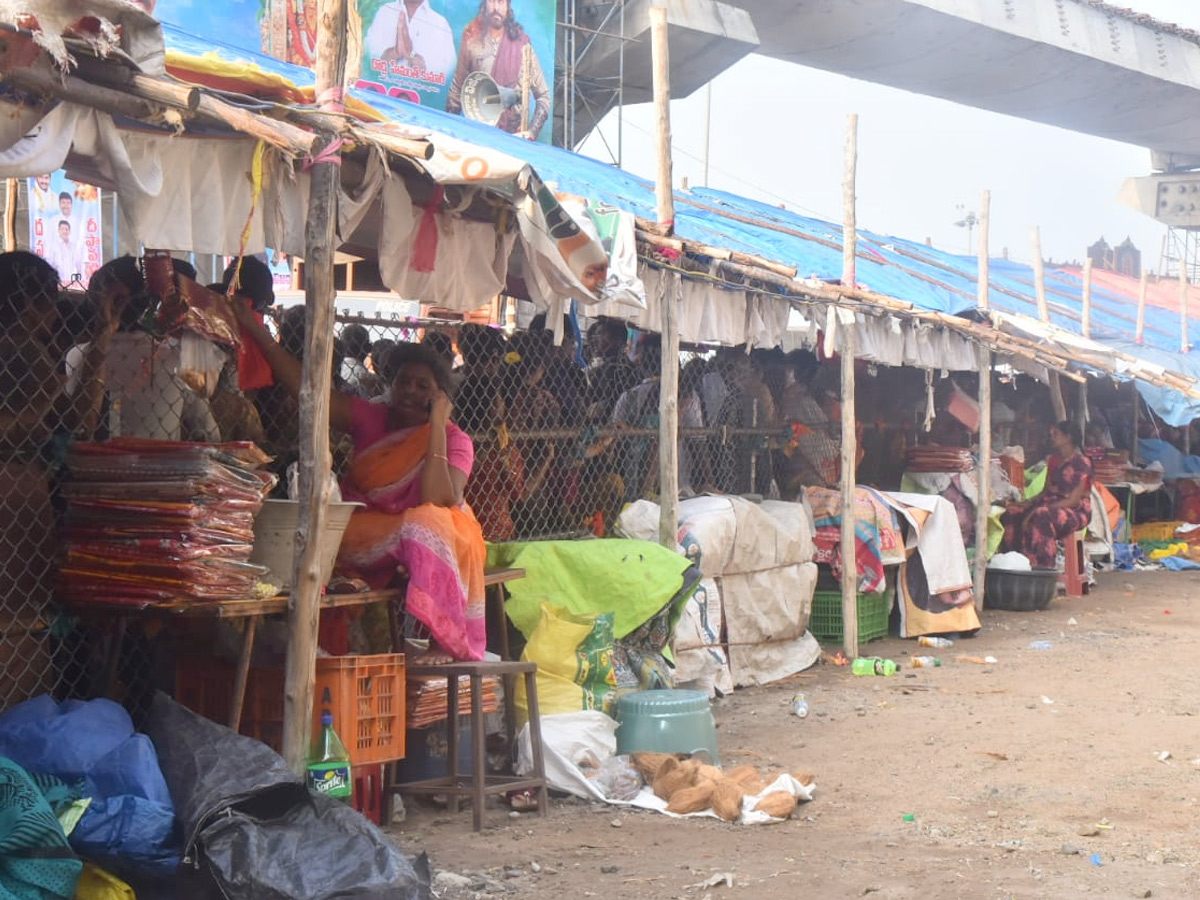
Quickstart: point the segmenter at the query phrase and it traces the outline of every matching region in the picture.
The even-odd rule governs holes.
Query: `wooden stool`
[[[1085,532],[1081,531],[1063,539],[1064,561],[1064,576],[1063,583],[1067,597],[1081,597],[1088,593],[1089,588],[1086,572],[1086,553],[1084,545]]]
[[[388,792],[447,796],[451,813],[458,812],[460,797],[472,798],[475,831],[482,830],[485,796],[532,788],[537,791],[539,815],[546,815],[548,801],[536,684],[536,663],[520,661],[481,661],[422,666],[414,665],[406,669],[410,677],[447,677],[447,776],[391,785]],[[488,775],[486,770],[485,727],[483,708],[483,678],[488,677],[503,677],[507,709],[513,710],[512,698],[517,675],[524,675],[528,706],[533,772],[529,777]],[[473,746],[471,772],[459,773],[458,744],[459,734],[458,681],[464,677],[469,679],[471,699],[470,727]],[[509,712],[505,721],[511,747],[515,739],[515,717]]]

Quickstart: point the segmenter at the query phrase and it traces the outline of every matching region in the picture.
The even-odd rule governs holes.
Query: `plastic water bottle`
[[[802,693],[796,693],[792,699],[792,713],[799,718],[806,718],[809,714],[809,705],[806,696]]]
[[[923,636],[918,638],[918,645],[926,647],[943,649],[953,647],[953,641],[947,638],[941,637]]]
[[[942,659],[932,656],[918,656],[910,658],[910,667],[915,668],[922,668],[941,667],[942,663]]]
[[[860,658],[855,659],[852,663],[852,673],[857,676],[890,676],[895,674],[898,668],[894,661],[877,657],[871,658]]]
[[[329,710],[323,710],[321,717],[322,732],[312,749],[307,766],[307,782],[310,790],[349,803],[352,796],[351,765],[348,752],[333,727],[333,717]]]

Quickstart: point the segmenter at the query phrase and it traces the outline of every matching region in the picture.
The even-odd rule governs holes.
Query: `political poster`
[[[62,170],[27,179],[27,191],[30,234],[29,243],[31,250],[54,266],[63,285],[86,286],[88,279],[101,265],[102,243],[100,190],[96,187],[69,179]]]
[[[357,0],[361,57],[349,63],[360,66],[354,86],[453,113],[477,115],[507,131],[545,142],[551,141],[557,0]],[[192,35],[307,67],[313,66],[317,23],[315,0],[157,0],[154,15]],[[480,96],[495,98],[492,102],[472,105]]]

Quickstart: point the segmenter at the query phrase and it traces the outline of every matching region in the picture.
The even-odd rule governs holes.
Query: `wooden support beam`
[[[848,656],[854,659],[858,654],[858,612],[857,608],[858,578],[856,544],[856,505],[855,501],[857,446],[856,421],[855,352],[856,330],[853,324],[840,323],[839,327],[841,380],[841,526],[840,543],[842,562],[842,595],[843,645]],[[851,289],[855,288],[857,239],[856,224],[856,184],[858,116],[852,113],[848,116],[844,166],[843,195],[843,262],[842,285]]]
[[[309,204],[305,236],[305,349],[300,396],[299,520],[289,619],[289,638],[285,674],[283,756],[293,770],[302,775],[306,764],[314,706],[315,672],[321,591],[320,544],[324,537],[330,490],[331,466],[329,412],[335,310],[334,259],[340,168],[332,161],[322,161],[312,166]],[[316,95],[324,109],[340,109],[347,57],[348,0],[320,0],[316,57]],[[325,147],[335,142],[333,134],[320,138]]]
[[[1091,309],[1092,275],[1093,263],[1091,257],[1086,257],[1083,266],[1081,329],[1084,338],[1091,338]]]
[[[976,499],[975,538],[975,553],[973,579],[975,607],[979,610],[983,609],[985,597],[989,520],[991,501],[992,413],[992,353],[986,345],[979,345],[979,378],[978,399],[980,414],[979,439],[978,492]],[[978,285],[979,307],[986,310],[989,305],[989,278],[990,192],[985,190],[981,198],[980,231],[978,250]]]
[[[664,547],[675,551],[677,544],[678,516],[678,434],[679,310],[680,284],[678,272],[664,277],[662,304],[662,335],[659,400],[659,487],[660,507],[659,540]],[[673,232],[674,210],[670,109],[669,49],[667,11],[664,7],[651,7],[650,11],[653,90],[656,119],[656,145],[657,175],[655,187],[658,231],[668,236]]]

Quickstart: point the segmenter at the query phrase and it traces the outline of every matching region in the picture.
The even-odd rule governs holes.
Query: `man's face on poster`
[[[46,175],[37,176],[35,182],[38,188],[42,191],[49,191],[51,180],[50,174],[44,174]]]
[[[60,211],[64,217],[70,217],[72,213],[73,203],[70,197],[60,197],[59,199]]]
[[[58,234],[63,243],[68,243],[70,240],[70,226],[68,222],[62,221],[58,225]]]
[[[509,13],[510,0],[485,0],[485,15],[489,26],[494,29],[498,29],[502,27]]]

